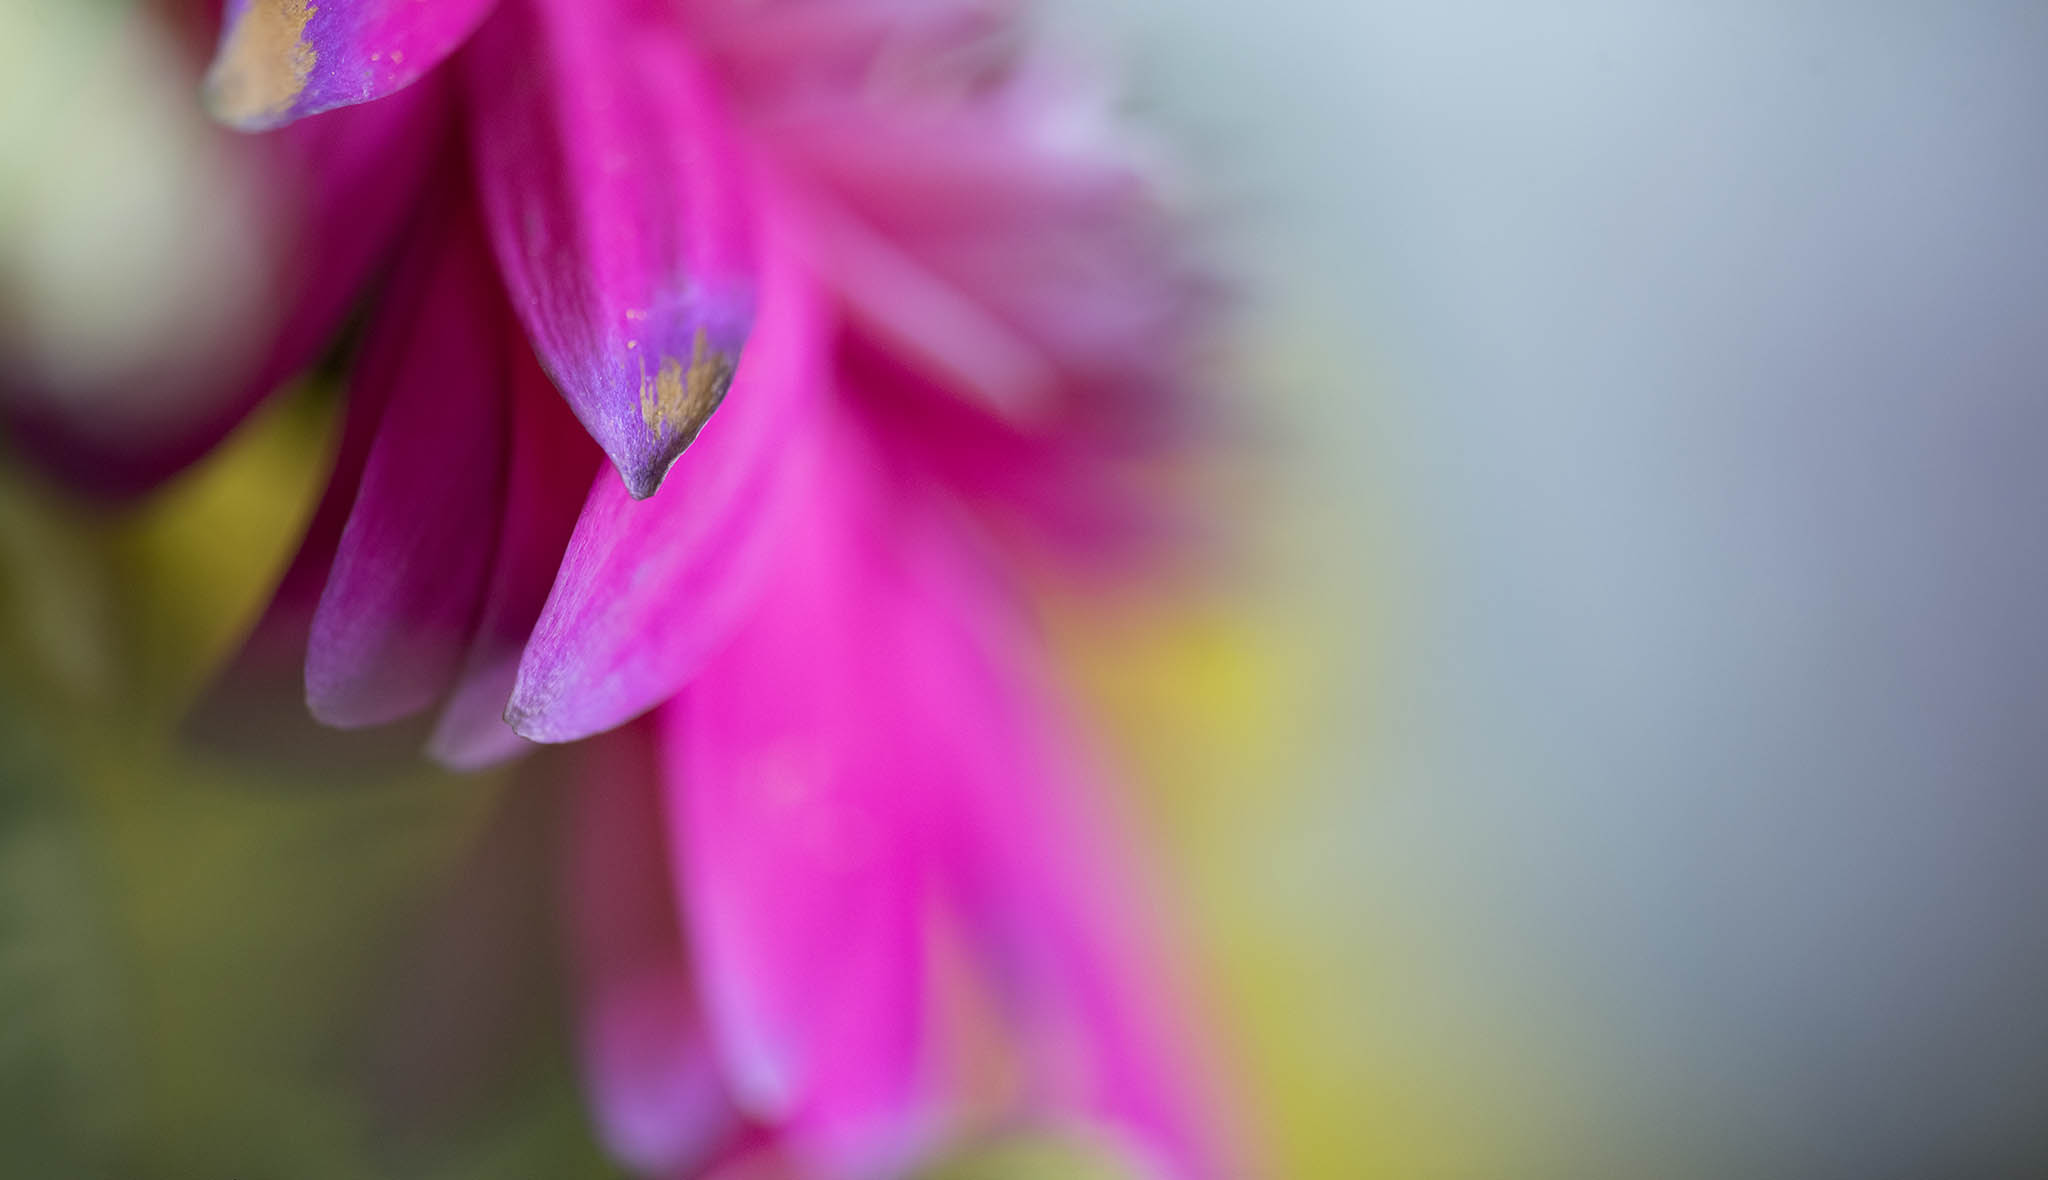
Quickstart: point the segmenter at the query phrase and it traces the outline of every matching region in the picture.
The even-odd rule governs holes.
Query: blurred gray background
[[[1330,727],[1312,762],[1325,787],[1245,881],[1287,907],[1336,907],[1362,940],[1412,924],[1434,931],[1397,986],[1369,988],[1332,1039],[1391,1068],[1470,1059],[1433,1083],[1529,1174],[1965,1176],[2048,1173],[2048,529],[2048,4],[1376,2],[1372,0],[1078,0],[1065,6],[1138,65],[1135,99],[1162,112],[1221,209],[1230,249],[1253,274],[1252,333],[1269,360],[1271,411],[1311,532],[1294,560],[1356,597],[1316,681],[1354,722]]]

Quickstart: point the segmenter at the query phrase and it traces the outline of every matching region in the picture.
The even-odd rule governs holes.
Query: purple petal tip
[[[244,131],[268,130],[309,115],[381,98],[412,84],[461,44],[489,9],[494,0],[439,0],[431,5],[410,0],[228,0],[219,47],[204,83],[204,102],[218,121]]]

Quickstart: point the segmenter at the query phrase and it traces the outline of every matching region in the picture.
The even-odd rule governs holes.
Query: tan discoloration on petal
[[[251,0],[228,34],[205,80],[208,109],[218,118],[233,125],[256,129],[282,120],[305,87],[318,58],[314,49],[305,39],[306,26],[318,9],[304,0]]]
[[[735,369],[735,359],[708,345],[705,333],[701,327],[693,338],[691,356],[687,366],[674,357],[664,355],[654,376],[642,375],[640,393],[643,421],[658,434],[666,427],[673,430],[686,441],[692,440],[725,397]]]

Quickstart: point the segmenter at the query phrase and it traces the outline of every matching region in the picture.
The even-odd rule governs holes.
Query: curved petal
[[[589,432],[613,460],[634,498],[650,496],[726,395],[754,316],[755,293],[750,171],[731,137],[711,84],[664,9],[574,0],[506,0],[466,53],[477,173],[505,281],[545,367]]]
[[[614,727],[670,698],[727,636],[761,585],[768,544],[786,509],[790,435],[803,432],[824,384],[824,312],[792,257],[777,248],[765,280],[761,321],[734,382],[732,403],[670,474],[665,493],[639,503],[614,479],[602,473],[592,487],[545,608],[524,653],[506,719],[520,735],[541,742],[571,741]]]
[[[216,748],[268,758],[282,756],[308,767],[343,770],[360,765],[408,761],[417,753],[416,734],[394,733],[378,743],[345,738],[313,722],[305,707],[305,671],[311,625],[357,495],[370,451],[381,430],[391,383],[358,383],[350,390],[327,485],[296,551],[265,608],[240,646],[196,702],[183,727],[196,740]],[[283,133],[288,137],[316,131],[328,135],[371,117],[388,118],[394,103],[360,112],[351,111]],[[375,153],[344,150],[359,141],[346,134],[335,146],[342,159],[357,157],[366,167]],[[346,301],[327,288],[336,319]],[[375,221],[387,211],[373,206],[367,217]],[[323,203],[338,199],[340,194],[323,194]],[[130,471],[157,471],[156,465]]]
[[[386,723],[426,709],[446,690],[469,643],[497,542],[506,445],[508,322],[480,233],[467,206],[452,196],[418,226],[406,271],[397,277],[370,330],[354,381],[360,387],[388,386],[384,413],[312,624],[306,663],[306,697],[313,715],[327,724],[348,727]]]
[[[659,776],[646,727],[630,727],[587,746],[575,790],[567,901],[575,963],[581,977],[581,1058],[598,1128],[610,1152],[629,1167],[647,1174],[681,1173],[705,1158],[721,1136],[737,1128],[738,1117],[723,1089],[703,1030],[674,896]]]
[[[443,709],[428,748],[429,755],[455,769],[474,770],[532,749],[503,719],[524,649],[545,603],[584,500],[603,459],[536,364],[525,338],[513,332],[507,344],[511,352],[511,435],[502,521],[493,569],[475,635],[456,686]]]
[[[1207,1091],[1212,1076],[1170,967],[1177,958],[1165,944],[1150,896],[1105,785],[1089,771],[1082,742],[1061,718],[1006,604],[992,597],[986,579],[941,547],[925,567],[939,600],[952,602],[959,636],[947,674],[957,714],[977,718],[973,740],[957,743],[944,814],[940,873],[987,959],[998,966],[1042,1100],[1057,1117],[1091,1124],[1110,1134],[1119,1155],[1148,1162],[1144,1174],[1187,1180],[1215,1180],[1247,1174],[1224,1116],[1228,1108]]]
[[[186,732],[205,745],[238,753],[301,758],[322,766],[335,764],[344,756],[366,754],[367,748],[313,722],[304,705],[305,664],[311,624],[384,411],[385,387],[359,389],[348,399],[328,483],[302,539],[264,609],[241,644],[199,698],[185,722]],[[408,741],[400,751],[380,750],[371,759],[379,763],[391,755],[410,761],[417,749]]]
[[[309,115],[381,98],[413,83],[461,44],[488,12],[495,0],[226,0],[220,43],[205,82],[206,105],[216,118],[243,130],[264,130]]]
[[[927,906],[926,821],[933,792],[945,790],[942,743],[927,742],[928,706],[944,685],[923,685],[923,603],[902,594],[887,543],[887,516],[872,455],[839,423],[802,456],[800,510],[786,518],[772,571],[747,622],[662,715],[675,842],[681,848],[682,890],[713,1035],[735,1095],[751,1113],[779,1123],[793,1150],[853,1174],[880,1174],[902,1165],[924,1137],[922,920]]]
[[[1144,892],[1123,864],[1130,852],[1109,842],[1117,829],[1098,808],[1083,805],[1084,788],[1100,785],[1081,776],[1066,735],[1055,735],[1014,698],[983,702],[1010,732],[995,739],[979,759],[963,764],[958,802],[968,817],[951,844],[951,878],[965,899],[970,925],[986,937],[985,951],[1004,967],[1032,1073],[1040,1080],[1044,1101],[1059,1116],[1091,1123],[1111,1133],[1125,1155],[1150,1162],[1145,1174],[1187,1180],[1218,1180],[1247,1173],[1236,1162],[1235,1130],[1222,1124],[1227,1106],[1213,1100],[1184,997],[1178,994]]]

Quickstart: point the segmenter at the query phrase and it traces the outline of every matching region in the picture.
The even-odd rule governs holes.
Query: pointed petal
[[[753,238],[748,221],[753,182],[705,73],[682,42],[666,10],[573,0],[505,0],[466,55],[477,171],[507,287],[548,372],[637,499],[650,496],[726,394],[754,316]]]
[[[635,725],[580,749],[585,759],[575,791],[568,896],[572,943],[581,981],[581,1058],[598,1126],[607,1147],[627,1166],[646,1174],[684,1172],[703,1160],[719,1138],[737,1127],[738,1117],[721,1084],[703,1029],[675,897],[660,779],[649,728]]]
[[[373,442],[378,437],[392,385],[385,383],[356,384],[347,399],[328,482],[301,541],[264,610],[240,646],[197,701],[185,724],[186,733],[207,747],[270,759],[282,757],[309,766],[338,769],[414,758],[418,743],[407,735],[394,735],[395,742],[367,743],[342,737],[313,721],[304,704],[305,667],[312,622],[357,494]]]
[[[551,588],[564,550],[603,459],[538,367],[526,341],[515,333],[511,341],[511,443],[504,510],[494,567],[472,645],[428,747],[430,755],[454,769],[474,770],[533,749],[503,720],[523,652]]]
[[[489,11],[492,0],[226,0],[220,44],[204,85],[207,105],[216,118],[243,130],[264,130],[312,114],[384,97],[413,83],[461,44]]]
[[[902,1166],[924,1134],[920,1091],[925,814],[946,770],[920,711],[947,687],[922,684],[921,603],[902,597],[884,539],[886,509],[877,491],[873,455],[851,444],[843,425],[801,458],[801,508],[786,518],[771,575],[748,621],[663,715],[674,830],[682,852],[683,895],[714,1036],[731,1085],[749,1112],[780,1123],[793,1148],[815,1158],[832,1174],[881,1174]]]
[[[239,646],[196,700],[181,727],[185,735],[200,746],[234,756],[287,765],[300,774],[355,773],[372,768],[404,766],[416,762],[420,736],[409,733],[345,734],[317,723],[306,709],[304,688],[306,657],[311,624],[384,407],[366,390],[349,401],[328,485],[299,546],[263,611]]]
[[[508,325],[481,235],[467,206],[451,197],[436,215],[421,219],[405,273],[397,277],[369,332],[354,381],[359,387],[389,386],[384,411],[312,625],[306,664],[307,705],[321,722],[344,727],[381,724],[429,707],[448,686],[469,643],[497,540],[506,440]]]
[[[638,503],[608,472],[595,480],[555,584],[526,650],[506,718],[521,735],[543,743],[575,740],[620,724],[671,697],[730,632],[762,582],[767,546],[786,509],[786,475],[794,463],[785,442],[816,410],[824,381],[823,312],[791,255],[778,249],[766,278],[760,324],[741,364],[730,405],[670,474],[667,491],[652,500]]]

